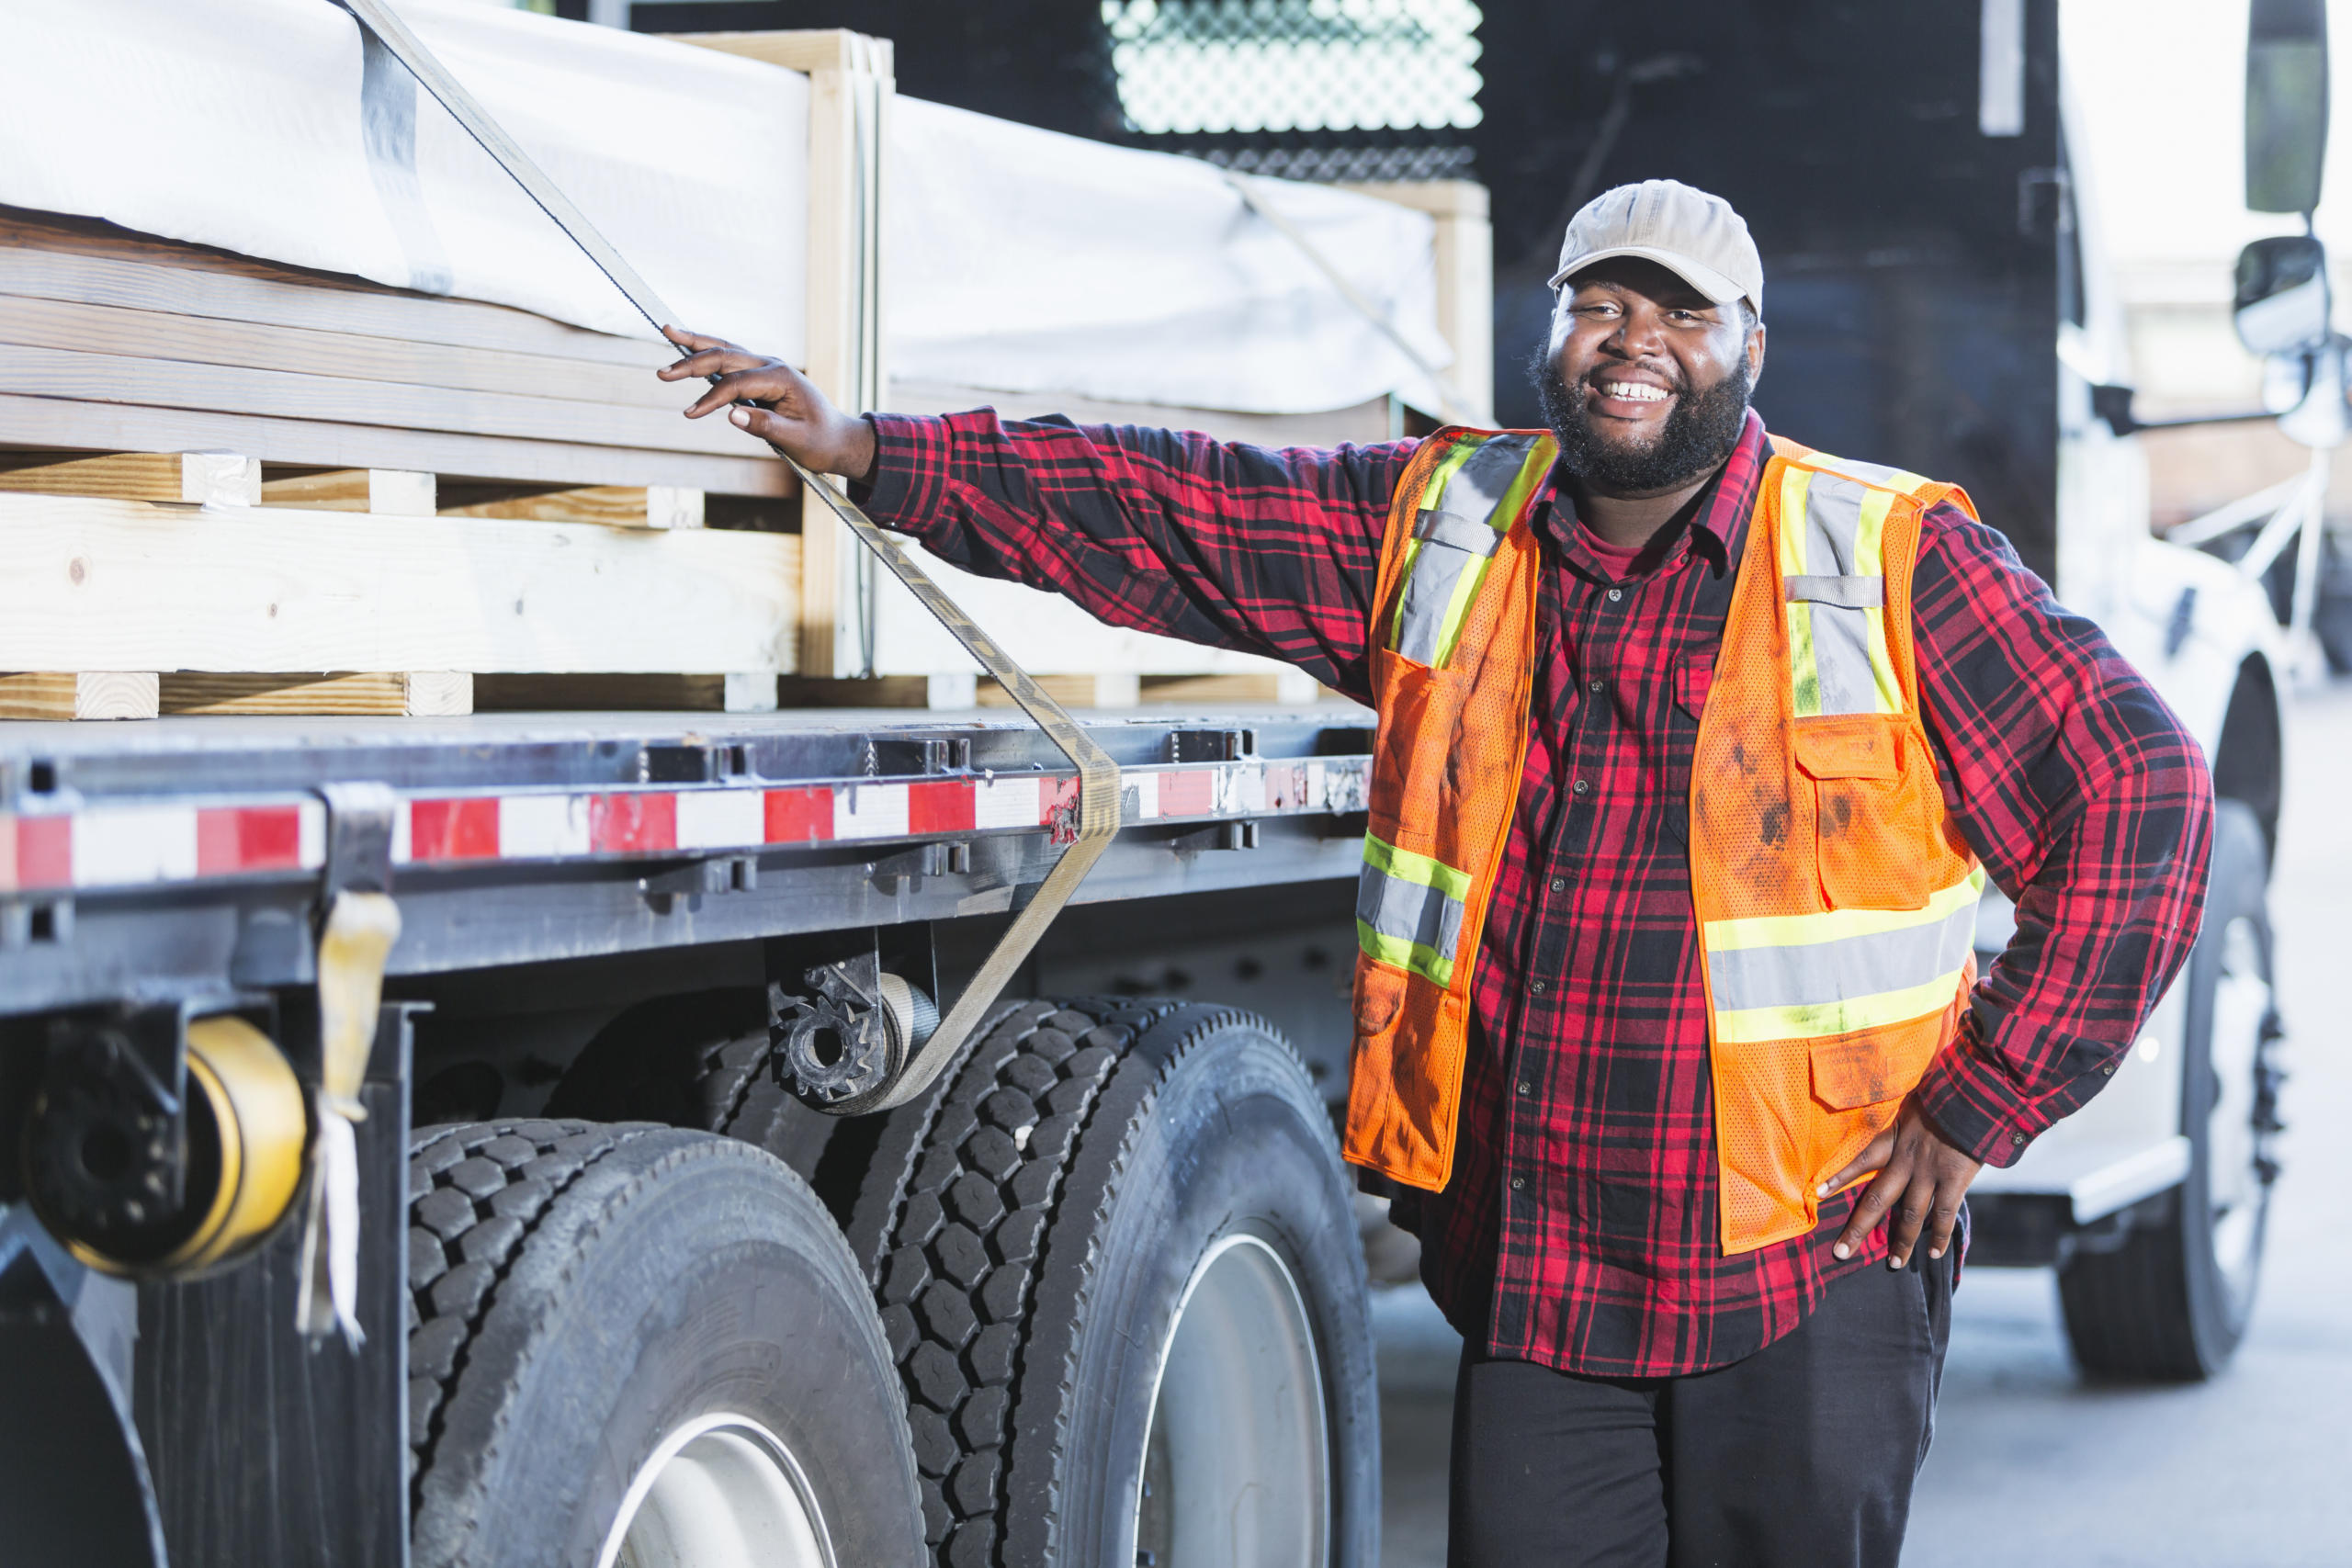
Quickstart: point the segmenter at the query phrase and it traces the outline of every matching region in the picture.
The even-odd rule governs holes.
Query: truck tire
[[[1024,1003],[1001,1015],[932,1091],[886,1118],[848,1227],[881,1301],[884,1329],[905,1380],[930,1540],[945,1568],[1077,1568],[1149,1563],[1164,1568],[1373,1568],[1377,1560],[1379,1452],[1375,1378],[1365,1283],[1348,1179],[1326,1110],[1303,1066],[1266,1022],[1227,1009],[1161,1002],[1075,1000]]]
[[[2225,1367],[2245,1331],[2258,1278],[2275,1164],[2277,1070],[2271,1049],[2280,1033],[2272,1000],[2272,939],[2267,910],[2267,847],[2256,814],[2240,801],[2220,801],[2205,919],[2188,965],[2182,1129],[2191,1143],[2191,1168],[2158,1222],[2134,1228],[2114,1251],[2080,1251],[2059,1269],[2060,1300],[2069,1338],[2079,1366],[2097,1377],[2137,1381],[2199,1381]]]
[[[608,1568],[626,1545],[625,1560],[729,1568],[738,1563],[911,1565],[922,1561],[922,1523],[898,1378],[866,1292],[837,1229],[801,1180],[772,1156],[744,1143],[650,1124],[605,1124],[539,1119],[426,1127],[412,1139],[409,1251],[413,1560],[419,1568]]]
[[[820,1178],[819,1165],[832,1134],[848,1123],[807,1106],[782,1088],[767,1066],[772,1051],[764,992],[738,987],[662,997],[634,1006],[616,1018],[584,1048],[548,1098],[544,1115],[593,1121],[646,1120],[716,1133],[762,1146],[816,1186],[831,1208],[837,1198]]]

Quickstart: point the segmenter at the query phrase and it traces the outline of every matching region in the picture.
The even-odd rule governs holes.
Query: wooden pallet
[[[548,487],[447,480],[429,472],[293,468],[227,453],[87,455],[0,450],[0,717],[87,719],[186,714],[456,715],[490,707],[771,708],[798,650],[799,538],[792,534],[700,527],[701,495],[674,487]]]
[[[797,481],[763,445],[721,421],[680,419],[688,390],[656,379],[667,345],[582,330],[514,309],[411,292],[130,232],[93,220],[0,209],[0,716],[90,718],[183,713],[448,714],[497,706],[774,707],[778,678],[799,668],[805,600],[823,616],[846,567],[832,532],[802,541]],[[880,148],[890,84],[889,46],[846,32],[698,39],[810,74],[809,373],[834,397],[859,408],[879,401]]]

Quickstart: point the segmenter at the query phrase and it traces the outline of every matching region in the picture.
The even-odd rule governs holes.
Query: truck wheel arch
[[[2270,857],[2275,861],[2283,784],[2283,718],[2279,689],[2268,660],[2259,653],[2249,655],[2241,664],[2223,718],[2220,738],[2211,759],[2215,797],[2238,800],[2247,806],[2259,820]]]

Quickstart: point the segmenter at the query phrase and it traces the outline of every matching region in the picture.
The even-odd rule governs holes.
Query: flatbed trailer
[[[748,1034],[757,1081],[734,1083],[733,1101],[762,1098],[771,1118],[748,1134],[818,1184],[848,1227],[889,1131],[936,1123],[955,1075],[917,1107],[860,1122],[788,1103],[767,1046],[821,966],[871,956],[932,998],[950,995],[1073,834],[1077,775],[1045,736],[1012,715],[840,711],[763,715],[500,715],[452,720],[165,719],[132,729],[28,723],[0,732],[0,1061],[5,1061],[9,1312],[46,1312],[83,1331],[9,1335],[8,1387],[57,1380],[55,1427],[6,1423],[0,1497],[30,1561],[129,1561],[161,1544],[173,1562],[406,1562],[417,1464],[435,1469],[435,1439],[419,1411],[450,1392],[408,1349],[440,1276],[420,1274],[405,1201],[413,1138],[429,1156],[435,1122],[560,1140],[551,1113],[592,1106],[627,1034],[636,1116],[695,1125],[699,1069],[661,1067]],[[1062,924],[1085,931],[1032,956],[1031,979],[1080,964],[1130,990],[1162,982],[1188,952],[1239,956],[1238,989],[1295,1018],[1316,1077],[1337,1089],[1346,1039],[1317,1025],[1343,985],[1372,730],[1363,710],[1337,705],[1218,714],[1093,716],[1085,728],[1121,764],[1122,829]],[[254,1022],[311,1083],[321,1077],[319,931],[341,890],[388,886],[399,912],[358,1127],[357,1347],[296,1332],[302,1215],[294,1204],[245,1263],[197,1270],[98,1257],[136,1246],[97,1223],[65,1251],[33,1234],[21,1172],[54,1169],[39,1131],[82,1141],[68,1156],[105,1191],[102,1115],[61,1122],[54,1088],[63,1075],[203,1111],[187,1066],[191,1021],[229,1014]],[[1304,1343],[1334,1406],[1362,1404],[1335,1381],[1364,1355],[1361,1271],[1323,1236],[1275,1248],[1294,1296],[1340,1287],[1336,1322]],[[1315,1438],[1318,1530],[1335,1521],[1335,1482],[1363,1484],[1369,1417]],[[995,1500],[953,1490],[967,1440],[929,1476],[933,1510],[997,1521]],[[1354,1243],[1336,1158],[1326,1170],[1341,1244]],[[1184,1009],[1125,998],[1106,1005],[1147,1021]],[[1323,1111],[1305,1076],[1287,1087],[1293,1111]],[[952,1414],[914,1401],[917,1435]],[[890,1346],[903,1361],[938,1340]]]

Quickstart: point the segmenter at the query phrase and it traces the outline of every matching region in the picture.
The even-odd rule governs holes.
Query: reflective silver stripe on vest
[[[1396,649],[1401,656],[1423,664],[1437,663],[1448,612],[1462,577],[1477,562],[1492,556],[1505,529],[1495,526],[1495,513],[1524,464],[1536,438],[1500,434],[1487,440],[1453,472],[1433,505],[1423,509],[1416,522],[1417,554],[1402,596]]]
[[[1884,579],[1878,576],[1791,575],[1783,578],[1785,601],[1859,609],[1884,605]]]
[[[1707,953],[1713,1010],[1720,1013],[1755,1009],[1810,1007],[1876,996],[1924,985],[1959,970],[1970,955],[1978,900],[1971,896],[1939,919],[1930,923],[1799,944],[1737,948]]]
[[[1811,617],[1813,653],[1819,683],[1821,715],[1879,713],[1878,690],[1869,648],[1870,627],[1864,601],[1815,602]],[[1868,573],[1858,573],[1858,537],[1862,506],[1868,492],[1862,484],[1826,472],[1815,472],[1807,487],[1805,560],[1813,579],[1867,575],[1879,581],[1874,559]],[[1883,586],[1879,598],[1867,604],[1883,604]]]
[[[1918,488],[1928,482],[1922,476],[1894,468],[1814,452],[1800,459],[1808,467],[1826,470],[1883,488],[1894,490],[1905,494],[1916,494]]]
[[[1398,876],[1367,863],[1361,872],[1356,918],[1382,937],[1428,950],[1448,965],[1454,960],[1464,911],[1464,902],[1438,888]]]
[[[1476,556],[1491,558],[1502,536],[1483,519],[1473,519],[1444,512],[1424,510],[1419,513],[1414,536],[1424,544],[1436,543]]]

